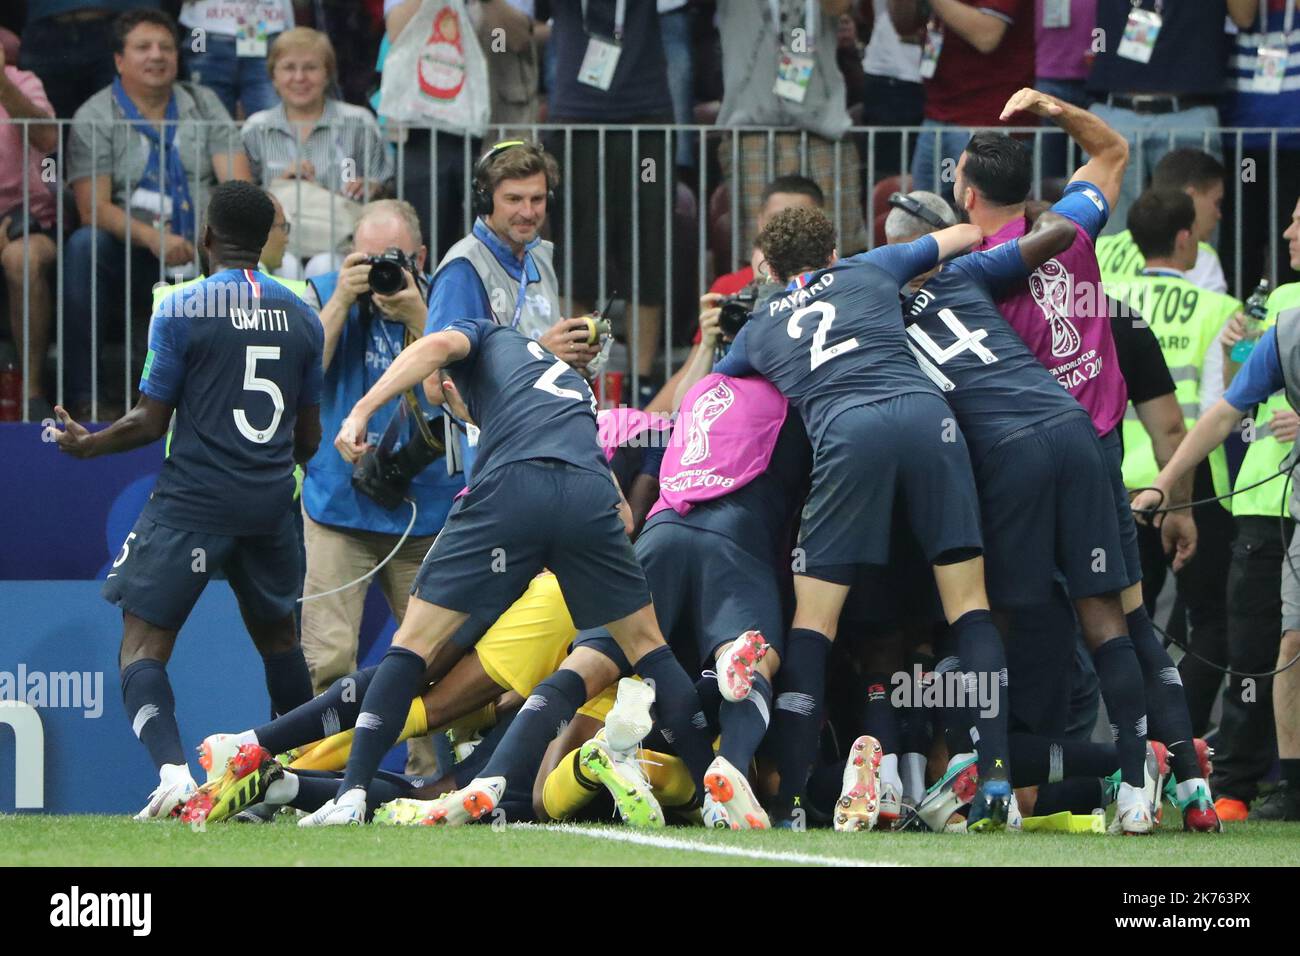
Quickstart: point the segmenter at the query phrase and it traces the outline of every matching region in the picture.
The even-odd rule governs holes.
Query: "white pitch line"
[[[772,850],[763,850],[694,841],[628,830],[591,828],[583,826],[560,825],[547,828],[552,831],[572,835],[654,847],[659,848],[772,861],[784,863],[850,867],[890,867],[902,865],[897,863]]]

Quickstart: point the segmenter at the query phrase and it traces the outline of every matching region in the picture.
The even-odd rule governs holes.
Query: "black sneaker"
[[[1253,821],[1286,822],[1300,821],[1300,790],[1284,781],[1274,789],[1255,799],[1250,808],[1249,819]]]

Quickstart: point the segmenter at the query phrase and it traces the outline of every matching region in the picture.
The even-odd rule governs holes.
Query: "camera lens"
[[[720,330],[726,337],[734,339],[749,319],[750,313],[748,305],[733,301],[724,303],[721,307],[718,320]]]
[[[388,259],[380,259],[372,262],[368,280],[370,289],[375,293],[385,295],[392,295],[402,290],[405,286],[404,268],[398,263]]]

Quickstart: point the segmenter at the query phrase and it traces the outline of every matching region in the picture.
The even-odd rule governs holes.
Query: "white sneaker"
[[[1019,808],[1014,789],[1013,789],[1010,800],[1006,828],[1008,831],[1017,832],[1023,832],[1023,816]]]
[[[206,783],[210,783],[223,775],[229,761],[237,752],[242,742],[240,734],[219,733],[207,736],[198,747],[198,763],[206,773]]]
[[[442,796],[437,799],[421,823],[425,825],[444,826],[457,826],[476,821],[492,813],[499,804],[504,795],[506,787],[506,777],[497,776],[489,778],[476,778],[465,788]]]
[[[169,783],[162,783],[151,793],[148,803],[133,818],[138,821],[171,818],[195,794],[198,788],[195,782],[187,776],[183,779],[173,781]]]
[[[834,813],[833,828],[840,832],[867,831],[875,828],[881,811],[879,770],[882,757],[882,748],[874,737],[863,735],[854,741],[843,773],[841,794]]]
[[[306,828],[330,826],[347,826],[360,825],[365,822],[366,806],[366,791],[361,788],[352,788],[339,797],[328,801],[314,812],[298,821],[298,826]]]
[[[743,633],[717,658],[716,667],[719,690],[725,701],[742,702],[750,693],[757,664],[767,653],[769,646],[759,631],[749,630]]]
[[[630,678],[623,678],[618,683],[616,699],[605,719],[605,740],[612,749],[622,752],[634,751],[653,727],[653,720],[650,714],[650,707],[655,699],[655,688],[648,683]]]
[[[1109,834],[1146,835],[1151,833],[1154,827],[1154,822],[1149,799],[1144,791],[1126,783],[1121,783],[1116,798],[1116,813],[1108,829]]]
[[[725,821],[725,826],[733,830],[748,829],[771,829],[770,819],[753,793],[746,776],[721,756],[717,756],[710,765],[704,779],[705,788],[714,805],[720,810]]]
[[[710,793],[706,789],[702,802],[701,811],[701,822],[706,828],[715,829],[730,829],[730,823],[725,808],[714,800]]]
[[[972,802],[978,789],[977,759],[974,753],[956,754],[950,759],[946,773],[926,794],[917,810],[922,821],[933,832],[966,832],[966,821],[957,812]]]

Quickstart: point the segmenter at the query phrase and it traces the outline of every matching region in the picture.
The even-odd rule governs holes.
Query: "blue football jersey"
[[[903,304],[909,343],[919,365],[943,391],[955,414],[974,461],[979,462],[998,442],[1027,426],[1082,407],[1053,378],[1002,316],[993,299],[996,289],[1026,276],[1017,243],[1012,241],[987,252],[974,252],[951,261]]]
[[[782,392],[801,415],[815,444],[829,422],[844,409],[877,402],[905,393],[938,391],[909,354],[900,307],[899,286],[934,266],[939,250],[932,237],[926,236],[910,244],[881,247],[794,280],[785,294],[769,299],[746,324],[715,371],[729,375],[761,374]]]
[[[510,462],[537,459],[555,459],[608,476],[609,469],[598,439],[595,399],[585,379],[539,344],[514,330],[483,319],[456,319],[442,330],[460,332],[470,338],[471,354],[446,368],[480,432],[471,486],[495,468]]]
[[[158,523],[180,529],[239,535],[267,533],[277,528],[285,512],[293,507],[294,481],[293,437],[299,408],[320,404],[324,331],[316,312],[285,286],[253,270],[226,270],[175,291],[160,302],[151,321],[148,352],[140,383],[141,393],[176,408],[171,447],[151,497],[149,513]]]

